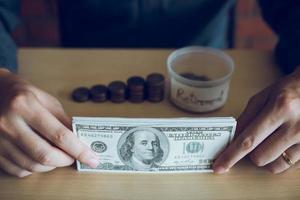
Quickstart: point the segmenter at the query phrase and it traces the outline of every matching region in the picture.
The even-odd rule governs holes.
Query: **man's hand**
[[[300,68],[292,74],[283,78],[251,98],[246,108],[239,118],[236,133],[236,137],[227,149],[219,155],[213,166],[215,173],[223,173],[227,171],[237,162],[245,156],[248,155],[255,165],[260,167],[265,166],[273,173],[280,173],[290,168],[293,162],[296,167],[300,167],[300,143]],[[284,151],[292,163],[285,161],[282,155]]]
[[[78,140],[71,130],[71,119],[65,113],[60,103],[57,99],[35,87],[19,77],[0,67],[0,168],[8,173],[19,177],[23,177],[29,175],[34,172],[43,172],[52,170],[57,167],[61,167],[70,165],[77,159],[91,167],[96,167],[99,162],[98,158],[88,147]]]

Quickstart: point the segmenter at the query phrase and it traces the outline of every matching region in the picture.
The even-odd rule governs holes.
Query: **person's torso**
[[[75,47],[178,47],[190,45],[201,45],[217,47],[225,47],[226,43],[228,18],[228,13],[234,0],[136,0],[79,0],[75,1],[67,0],[60,0],[60,11],[62,42],[64,46]]]

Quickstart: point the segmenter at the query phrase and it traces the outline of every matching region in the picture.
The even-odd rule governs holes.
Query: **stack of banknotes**
[[[131,172],[138,173],[166,173],[189,172],[211,172],[213,162],[220,152],[229,145],[234,136],[236,125],[236,120],[232,117],[189,118],[103,118],[73,117],[73,131],[81,141],[90,147],[99,157],[100,162],[97,168],[93,169],[82,163],[77,160],[77,168],[79,171],[98,172],[123,172],[127,173]]]

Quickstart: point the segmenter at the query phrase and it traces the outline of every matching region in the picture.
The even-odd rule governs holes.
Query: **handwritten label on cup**
[[[229,88],[229,81],[220,85],[215,86],[211,87],[195,87],[183,84],[179,82],[173,78],[171,78],[171,86],[170,97],[172,102],[183,109],[188,110],[194,112],[206,112],[218,109],[219,108],[224,105],[226,101]]]

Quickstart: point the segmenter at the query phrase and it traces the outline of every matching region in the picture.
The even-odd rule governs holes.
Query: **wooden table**
[[[103,104],[87,103],[80,104],[72,102],[69,97],[71,91],[78,86],[90,86],[100,83],[106,84],[114,80],[126,80],[129,76],[136,75],[145,76],[152,72],[160,72],[166,75],[166,59],[171,50],[71,50],[49,49],[21,49],[19,53],[20,74],[30,81],[58,98],[71,116],[116,116],[139,117],[173,117],[238,116],[245,106],[249,97],[280,77],[280,73],[272,62],[271,52],[261,51],[234,50],[227,52],[235,59],[236,67],[231,84],[229,99],[223,109],[207,114],[193,114],[181,111],[172,106],[167,100],[157,104],[146,102],[142,104],[134,104],[130,103],[114,104],[108,102]],[[224,175],[204,174],[199,173],[166,175],[118,174],[90,174],[77,172],[74,167],[61,168],[48,173],[36,174],[24,179],[14,178],[2,173],[0,175],[0,200],[25,199],[31,200],[38,199],[78,199],[82,200],[87,199],[119,200],[128,199],[136,200],[145,199],[206,199],[226,199],[230,200],[237,199],[281,199],[300,199],[300,171],[293,169],[285,173],[274,175],[262,168],[256,168],[249,160],[245,159],[232,168],[230,172]]]

